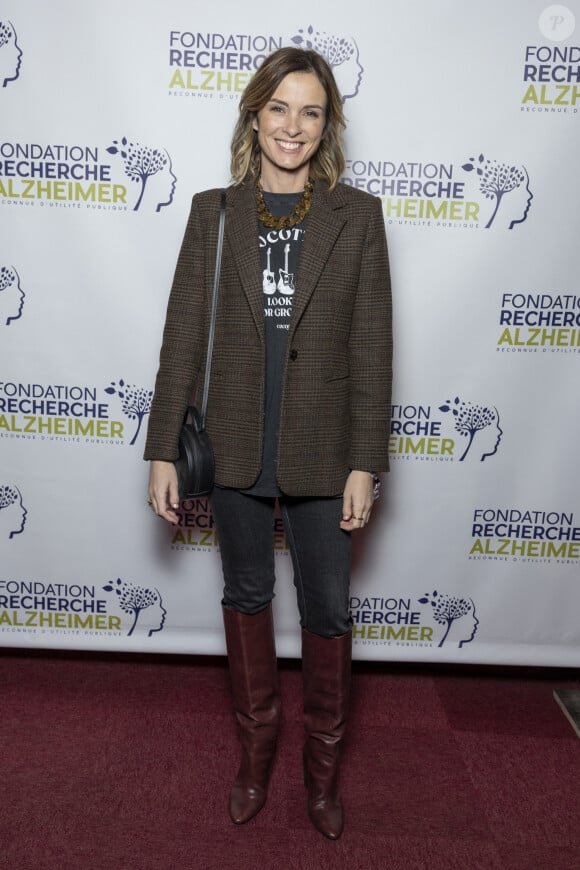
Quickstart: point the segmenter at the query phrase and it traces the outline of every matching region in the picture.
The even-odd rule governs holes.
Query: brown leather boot
[[[238,721],[242,750],[241,764],[232,788],[229,805],[231,819],[236,824],[243,824],[255,816],[265,805],[272,764],[274,758],[280,713],[280,699],[271,605],[256,615],[243,614],[223,607],[223,614],[234,710]]]
[[[323,638],[302,629],[302,648],[305,726],[307,739],[304,750],[305,784],[308,790],[308,810],[310,819],[315,828],[325,836],[334,840],[339,838],[343,829],[343,810],[339,792],[339,763],[340,745],[345,731],[350,684],[352,632],[336,638]]]

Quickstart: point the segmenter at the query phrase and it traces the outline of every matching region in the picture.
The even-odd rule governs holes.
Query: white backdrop
[[[370,528],[356,541],[351,600],[356,658],[573,666],[580,660],[580,502],[577,450],[579,429],[580,285],[576,255],[580,86],[580,4],[550,6],[530,0],[474,2],[344,3],[294,3],[290,11],[273,15],[271,3],[205,5],[177,0],[104,0],[95,6],[62,1],[5,0],[0,19],[0,645],[209,653],[223,653],[218,545],[207,500],[184,506],[178,531],[155,520],[146,504],[146,468],[141,456],[170,280],[193,192],[228,182],[229,142],[240,93],[262,55],[282,44],[312,45],[328,55],[345,98],[349,163],[345,180],[383,197],[392,264],[396,338],[392,466]],[[279,654],[297,656],[299,638],[288,551],[281,526],[276,535],[278,581],[275,608]]]

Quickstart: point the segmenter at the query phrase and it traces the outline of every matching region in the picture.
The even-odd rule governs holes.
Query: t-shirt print
[[[284,247],[284,268],[278,267],[278,281],[276,281],[276,277],[274,272],[271,268],[271,253],[272,249],[270,245],[266,250],[267,263],[266,267],[263,271],[263,290],[265,294],[270,295],[278,291],[287,295],[291,295],[295,292],[294,273],[289,271],[289,257],[291,246],[288,241]]]
[[[262,285],[264,296],[264,311],[267,331],[288,330],[292,304],[292,298],[296,289],[296,274],[298,266],[299,254],[305,232],[304,226],[276,231],[264,229],[260,236],[260,242],[263,268]]]

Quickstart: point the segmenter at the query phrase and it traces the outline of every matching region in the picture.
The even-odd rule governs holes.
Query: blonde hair
[[[343,132],[346,126],[342,106],[342,99],[331,69],[325,58],[315,51],[289,47],[279,49],[266,58],[242,94],[239,106],[239,117],[234,130],[231,146],[231,174],[234,185],[240,185],[247,180],[257,180],[260,169],[260,150],[257,133],[253,128],[253,122],[258,112],[265,106],[285,76],[295,72],[314,73],[323,87],[327,98],[324,136],[316,153],[310,163],[309,175],[313,179],[325,179],[331,189],[337,184],[345,169],[345,160],[343,140]]]

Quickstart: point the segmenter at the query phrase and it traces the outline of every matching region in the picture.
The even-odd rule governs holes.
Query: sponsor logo
[[[204,551],[209,552],[219,548],[219,540],[209,498],[205,497],[184,500],[177,511],[178,521],[177,527],[172,531],[170,545],[172,550]],[[282,520],[277,507],[274,522],[274,533],[273,544],[275,556],[289,555],[288,543]]]
[[[289,43],[303,48],[314,49],[326,58],[333,71],[339,91],[345,101],[358,95],[364,69],[360,61],[358,45],[352,36],[317,30],[311,25],[296,28],[290,36],[255,34],[235,34],[223,32],[203,32],[171,30],[168,37],[168,56],[169,66],[168,95],[174,97],[188,97],[199,99],[237,100],[264,59],[274,51]]]
[[[431,647],[433,643],[433,626],[423,623],[421,611],[414,608],[411,598],[378,597],[350,597],[350,615],[353,622],[352,630],[353,644],[397,646],[424,646]]]
[[[200,497],[193,499],[187,499],[182,502],[178,511],[178,526],[172,530],[170,542],[171,549],[196,551],[203,550],[207,552],[216,549],[219,545],[217,533],[209,499],[205,497]]]
[[[479,624],[474,601],[469,598],[461,598],[433,591],[424,595],[416,600],[420,607],[410,598],[384,597],[350,598],[350,614],[353,621],[352,632],[354,644],[408,647],[431,647],[456,646],[459,650],[474,639]]]
[[[527,44],[523,50],[523,80],[520,110],[527,113],[558,115],[577,116],[580,103],[580,46],[568,41],[573,37],[576,25],[575,16],[568,7],[561,5],[552,5],[543,10],[538,19],[539,32],[546,42]]]
[[[25,294],[21,287],[20,278],[15,268],[11,266],[4,265],[0,267],[0,327],[5,326],[9,326],[21,317],[25,298]]]
[[[150,179],[157,176],[168,179],[168,185],[163,194],[156,194],[152,199],[157,200],[158,195],[166,196],[165,201],[161,200],[154,203],[156,212],[172,203],[177,179],[173,172],[171,159],[166,149],[153,148],[129,141],[124,137],[119,141],[115,140],[111,146],[106,149],[107,153],[118,156],[122,159],[124,174],[133,182],[139,185],[139,195],[133,207],[134,211],[138,211],[142,203],[147,185]]]
[[[439,407],[440,411],[451,414],[455,431],[463,438],[468,441],[458,461],[464,461],[473,446],[473,455],[482,462],[497,452],[503,431],[500,427],[499,413],[496,407],[488,407],[480,405],[455,397],[452,402],[448,401]]]
[[[499,330],[497,342],[497,351],[507,353],[580,354],[580,296],[566,292],[510,292],[502,293],[498,320]]]
[[[73,445],[91,445],[98,444],[113,446],[135,445],[141,430],[143,420],[150,410],[152,391],[127,384],[121,379],[104,390],[105,394],[116,395],[121,401],[121,411],[134,424],[127,433],[124,421],[112,417],[111,407],[102,397],[96,387],[75,385],[32,383],[0,382],[0,438],[16,438],[22,440],[32,440],[69,442]]]
[[[428,227],[434,229],[489,229],[494,225],[503,228],[514,229],[526,220],[533,198],[527,169],[524,165],[500,163],[481,154],[461,163],[356,159],[347,161],[346,174],[342,179],[344,183],[366,191],[383,199],[386,224]]]
[[[116,595],[119,608],[123,613],[128,615],[128,626],[127,636],[145,635],[150,638],[154,634],[163,630],[167,613],[163,603],[162,596],[157,588],[140,586],[134,583],[117,579],[103,586],[103,590]]]
[[[493,202],[493,210],[484,228],[489,229],[495,220],[504,197],[510,194],[507,224],[510,230],[526,220],[534,194],[530,190],[528,172],[524,166],[510,165],[487,159],[481,153],[478,158],[471,158],[461,167],[468,172],[475,172],[477,179],[479,190],[485,198]],[[514,195],[521,190],[521,196]]]
[[[21,493],[17,486],[10,484],[0,484],[0,540],[10,540],[24,531],[27,515],[27,511],[24,506]]]
[[[440,594],[435,590],[418,599],[421,605],[430,605],[432,617],[442,633],[437,645],[440,649],[446,644],[461,649],[468,643],[472,642],[478,629],[479,623],[476,613],[476,608],[473,599],[444,594]]]
[[[121,401],[123,413],[131,420],[137,420],[136,427],[129,445],[133,446],[138,438],[144,418],[150,413],[153,391],[133,385],[127,384],[122,378],[117,382],[111,382],[110,386],[103,391],[109,395],[117,395]]]
[[[0,204],[24,207],[72,208],[114,212],[142,211],[157,213],[172,203],[177,179],[173,171],[171,158],[165,149],[141,144],[123,137],[105,148],[75,144],[48,144],[0,141]],[[136,192],[129,188],[129,184],[136,185]]]
[[[482,405],[463,400],[457,396],[435,408],[431,405],[417,404],[393,405],[389,443],[389,455],[394,460],[443,462],[456,461],[484,461],[497,453],[503,433],[500,423],[500,415],[497,407]]]
[[[344,183],[366,191],[383,199],[385,218],[388,225],[404,225],[452,228],[478,229],[480,219],[480,205],[477,201],[468,199],[466,189],[467,180],[455,163],[405,161],[355,158],[346,162],[346,175],[341,179]]]
[[[0,20],[0,85],[5,88],[19,77],[22,60],[22,51],[18,44],[15,28],[11,22]]]
[[[75,636],[120,636],[122,621],[119,616],[108,612],[106,599],[99,598],[95,587],[82,584],[53,583],[42,580],[0,580],[0,633],[44,635],[53,634]]]
[[[572,512],[533,510],[511,507],[503,508],[475,508],[471,520],[471,538],[467,555],[470,560],[516,561],[531,563],[579,564],[580,554],[580,526],[574,525],[574,516]]]
[[[171,30],[168,38],[169,62],[169,95],[176,97],[191,97],[199,99],[237,99],[267,55],[283,45],[283,37],[259,34],[235,34],[219,32],[202,32]]]

